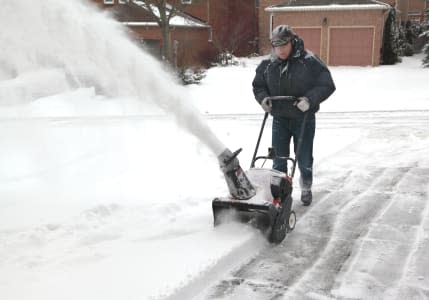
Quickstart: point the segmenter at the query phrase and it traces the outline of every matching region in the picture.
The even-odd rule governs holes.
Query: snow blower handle
[[[274,96],[269,98],[271,101],[271,110],[270,114],[274,117],[281,117],[285,118],[294,119],[302,118],[303,112],[297,108],[298,98],[294,96]]]
[[[284,100],[292,102],[293,105],[297,100],[298,98],[294,96],[272,96],[268,98],[273,101],[277,101],[281,100],[284,101]]]
[[[254,152],[250,167],[250,168],[254,168],[255,164],[255,159],[257,154],[261,139],[265,125],[267,119],[269,114],[268,112],[265,112],[261,128],[260,129],[260,130],[256,146]]]
[[[259,147],[261,139],[264,129],[269,113],[265,112],[262,124],[260,130],[256,146],[254,152],[250,167],[250,168],[254,168],[257,154]],[[289,106],[296,106],[297,98],[298,97],[292,96],[272,96],[268,98],[275,103],[276,102],[279,101],[285,101],[289,103]],[[273,105],[276,106],[275,104]]]
[[[273,101],[273,107],[275,106],[275,102],[279,104],[279,110],[285,110],[290,111],[292,108],[298,112],[298,116],[302,116],[302,123],[299,134],[298,139],[297,145],[295,153],[295,159],[287,158],[293,162],[293,165],[291,173],[291,177],[293,178],[296,168],[296,163],[301,151],[303,138],[305,130],[308,115],[309,111],[303,112],[299,111],[296,107],[296,103],[298,102],[298,98],[294,96],[274,96],[269,99]],[[257,155],[261,139],[263,132],[269,113],[265,112],[262,124],[253,156],[251,163],[250,168],[255,168],[255,163],[257,159]],[[297,117],[296,113],[294,113],[294,117]]]

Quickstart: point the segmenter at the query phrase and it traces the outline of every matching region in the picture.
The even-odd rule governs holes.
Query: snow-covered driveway
[[[78,118],[3,120],[1,131],[5,147],[1,148],[2,184],[0,191],[2,200],[0,238],[0,292],[8,299],[95,299],[148,299],[168,297],[172,299],[276,299],[317,298],[322,296],[344,298],[423,298],[429,287],[428,261],[425,254],[429,248],[427,203],[428,197],[429,162],[427,152],[429,145],[429,111],[338,113],[319,113],[316,139],[315,200],[311,207],[305,208],[295,201],[298,222],[295,230],[278,246],[269,245],[258,232],[244,224],[230,223],[213,230],[210,200],[227,192],[214,156],[195,139],[162,119],[128,118]],[[245,147],[240,159],[245,169],[251,156],[261,119],[260,115],[209,116],[208,122],[218,136],[233,149],[240,146]],[[173,156],[162,136],[169,136],[169,141],[181,145]],[[161,158],[171,169],[159,168]],[[269,141],[269,124],[264,142]],[[295,189],[294,197],[299,200],[299,190]]]
[[[428,297],[429,279],[429,261],[427,257],[429,216],[428,202],[429,198],[429,158],[428,154],[429,112],[420,112],[325,114],[319,118],[318,147],[329,147],[330,139],[322,140],[331,134],[334,128],[336,133],[353,128],[362,130],[353,142],[317,161],[316,170],[315,204],[307,209],[295,202],[298,221],[295,231],[279,246],[267,247],[246,264],[230,273],[200,298],[227,299],[322,299],[330,298],[349,299],[424,299]]]

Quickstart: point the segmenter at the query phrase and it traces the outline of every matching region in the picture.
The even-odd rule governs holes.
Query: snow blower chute
[[[237,155],[241,152],[241,148],[233,153],[227,149],[218,157],[221,169],[224,174],[230,194],[226,197],[215,198],[212,202],[214,221],[215,226],[220,225],[229,211],[233,211],[241,220],[253,222],[265,232],[270,242],[279,243],[285,238],[286,234],[294,229],[297,217],[292,209],[292,181],[296,167],[296,158],[300,152],[307,114],[303,115],[303,124],[296,149],[295,158],[277,156],[274,148],[269,148],[267,156],[257,156],[259,146],[268,115],[265,113],[252,160],[249,171],[244,172],[240,166]],[[277,115],[303,114],[296,107],[296,97],[284,96],[271,97],[272,103],[272,115]],[[288,161],[291,165],[287,173],[280,172],[276,170],[261,167],[254,167],[257,160],[272,160],[276,158]]]

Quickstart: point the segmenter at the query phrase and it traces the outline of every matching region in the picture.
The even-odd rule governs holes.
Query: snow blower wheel
[[[294,211],[291,211],[290,215],[289,216],[288,228],[288,232],[292,231],[295,227],[296,221],[296,215]]]
[[[277,216],[275,219],[271,229],[271,232],[269,236],[269,241],[272,243],[278,244],[282,242],[286,236],[288,227],[288,218],[286,218],[286,214],[284,209],[282,209],[282,210]]]

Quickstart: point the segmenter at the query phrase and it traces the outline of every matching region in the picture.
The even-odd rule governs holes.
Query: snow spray
[[[165,70],[163,65],[131,41],[124,26],[109,16],[106,12],[102,12],[90,1],[79,0],[69,1],[45,0],[33,5],[27,0],[16,0],[12,1],[2,1],[2,7],[0,11],[0,86],[0,104],[23,102],[83,87],[94,87],[98,94],[115,97],[135,97],[149,103],[154,103],[173,115],[179,124],[207,145],[219,159],[222,169],[225,170],[226,162],[231,162],[236,158],[212,132],[195,107],[191,105],[183,87],[177,84],[175,79]],[[239,164],[235,161],[234,166]]]
[[[112,97],[125,96],[137,97],[143,101],[154,103],[166,111],[173,113],[179,124],[187,129],[205,143],[217,156],[226,148],[210,130],[194,106],[190,105],[185,93],[184,88],[175,83],[175,79],[165,70],[161,63],[140,48],[129,39],[125,28],[105,13],[99,11],[96,6],[88,1],[69,1],[45,0],[31,7],[29,0],[15,0],[3,2],[0,14],[0,25],[2,29],[0,36],[0,99],[9,103],[23,102],[81,87],[95,87],[97,93]]]

